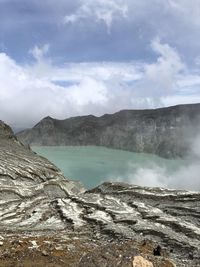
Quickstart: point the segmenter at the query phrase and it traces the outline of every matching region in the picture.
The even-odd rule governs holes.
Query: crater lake
[[[45,157],[55,164],[63,173],[67,179],[78,180],[87,188],[92,188],[106,181],[114,181],[125,182],[145,186],[149,186],[170,187],[170,179],[173,179],[173,175],[185,164],[185,161],[181,159],[166,159],[150,154],[129,152],[121,150],[109,149],[104,147],[90,146],[40,146],[31,148],[38,154]]]

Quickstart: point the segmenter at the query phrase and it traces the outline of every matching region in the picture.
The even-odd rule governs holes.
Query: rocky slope
[[[57,216],[57,212],[50,208],[49,203],[49,199],[59,197],[78,192],[81,190],[81,186],[77,183],[65,179],[60,171],[50,162],[47,159],[40,157],[30,150],[24,147],[15,137],[10,127],[0,121],[0,229],[33,229],[46,229],[51,228],[54,220],[56,228]]]
[[[131,257],[139,254],[132,250],[136,247],[137,252],[142,243],[144,247],[149,242],[155,242],[151,246],[151,252],[153,256],[153,248],[159,244],[168,256],[174,260],[178,266],[199,266],[200,258],[200,193],[196,192],[179,191],[156,188],[147,188],[119,183],[105,183],[87,192],[78,183],[66,180],[55,166],[47,160],[37,155],[17,141],[9,127],[0,121],[0,231],[4,233],[36,232],[44,234],[58,232],[57,237],[67,238],[72,237],[79,240],[86,239],[91,252],[91,241],[98,250],[92,252],[93,257],[89,254],[84,257],[80,255],[80,262],[73,266],[110,266],[117,266],[109,263],[110,258],[120,261],[123,259],[115,255],[109,244],[113,242],[113,248],[119,245],[119,250]],[[121,245],[126,240],[132,240],[135,246]],[[154,266],[175,266],[173,265],[159,265],[155,262]],[[107,265],[101,265],[101,261],[106,261]],[[105,251],[107,251],[107,260],[105,260]],[[121,263],[118,266],[130,266]],[[53,264],[48,266],[66,266]],[[104,249],[98,244],[105,244]],[[127,255],[123,260],[127,262]],[[35,243],[31,246],[37,247]],[[130,249],[134,255],[130,254]]]
[[[186,155],[191,145],[191,142],[199,132],[200,120],[200,104],[183,105],[153,110],[123,110],[111,115],[107,114],[101,117],[90,116],[76,117],[63,120],[58,120],[48,117],[45,118],[31,129],[23,131],[17,134],[18,139],[24,144],[37,145],[95,145],[138,152],[144,152],[157,154],[168,158],[180,156],[181,157]]]

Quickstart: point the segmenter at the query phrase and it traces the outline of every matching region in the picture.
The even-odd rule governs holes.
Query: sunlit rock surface
[[[148,188],[119,183],[105,183],[89,191],[85,191],[79,183],[66,180],[61,173],[54,165],[44,158],[40,157],[17,141],[10,128],[0,121],[0,230],[4,232],[9,231],[15,232],[24,231],[51,231],[62,230],[67,234],[79,237],[84,236],[93,240],[106,240],[108,241],[130,239],[138,241],[152,240],[170,253],[170,257],[177,263],[177,266],[199,266],[200,258],[200,193],[196,192],[179,191],[156,188]]]
[[[112,115],[107,114],[100,117],[91,116],[84,116],[71,118],[64,120],[57,120],[47,116],[31,129],[23,131],[17,134],[18,139],[25,144],[36,145],[46,145],[50,146],[54,145],[58,146],[73,145],[95,145],[138,152],[143,152],[156,154],[166,158],[181,157],[186,156],[190,151],[192,143],[199,133],[200,117],[200,104],[191,104],[151,110],[123,110]]]
[[[56,221],[60,222],[57,217],[57,213],[50,205],[49,199],[59,197],[66,197],[67,195],[76,193],[81,191],[82,187],[77,183],[65,179],[58,168],[46,159],[37,155],[29,149],[25,147],[17,141],[10,127],[0,121],[0,204],[0,225],[1,229],[17,229],[21,228],[28,229],[45,229],[52,228],[52,223],[55,222],[55,227],[61,228],[65,226],[62,223],[57,226]]]

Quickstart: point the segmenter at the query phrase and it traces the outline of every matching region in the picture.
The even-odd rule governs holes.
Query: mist
[[[133,184],[143,186],[156,187],[160,187],[172,189],[199,191],[200,189],[200,135],[194,139],[191,146],[190,151],[187,157],[183,159],[180,159],[180,163],[175,170],[170,170],[165,166],[157,164],[153,160],[145,167],[136,167],[133,162],[130,162],[128,167],[127,174],[123,177],[118,177],[118,181],[124,181]],[[173,162],[173,159],[168,160]]]

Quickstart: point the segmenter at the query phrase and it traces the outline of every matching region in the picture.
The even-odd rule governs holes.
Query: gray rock
[[[49,256],[49,253],[45,250],[43,250],[42,253],[43,256]]]
[[[66,179],[58,168],[46,159],[39,156],[29,149],[23,146],[15,137],[10,127],[0,121],[0,229],[31,229],[47,229],[52,228],[52,223],[55,222],[55,228],[59,229],[64,227],[64,223],[59,223],[57,211],[52,207],[49,202],[59,197],[65,197],[71,194],[85,191],[80,185],[80,184]]]
[[[153,110],[123,110],[111,115],[107,114],[100,117],[96,117],[91,115],[71,118],[64,120],[57,120],[47,116],[31,129],[23,131],[17,134],[18,139],[24,144],[37,145],[59,146],[72,145],[94,145],[131,151],[153,153],[168,158],[185,156],[189,151],[192,141],[199,132],[200,120],[200,104],[194,104],[190,105],[183,105],[166,108],[162,108]]]
[[[10,128],[1,122],[0,127],[0,229],[3,232],[8,231],[15,232],[24,231],[28,232],[49,230],[50,231],[62,230],[70,236],[85,236],[90,240],[121,241],[131,239],[136,241],[149,240],[154,241],[167,251],[171,251],[171,257],[178,266],[199,266],[200,258],[200,192],[195,192],[181,191],[158,188],[153,188],[143,187],[119,183],[105,183],[89,191],[85,191],[80,185],[66,179],[59,170],[54,165],[44,158],[37,155],[17,141]],[[80,266],[86,266],[88,258],[84,258]],[[118,264],[122,258],[116,258]]]
[[[78,266],[79,267],[114,267],[118,266],[123,267],[132,267],[132,260],[134,256],[138,255],[138,251],[131,246],[130,244],[126,244],[126,247],[123,243],[121,244],[117,244],[113,243],[113,244],[106,245],[99,247],[95,249],[91,252],[85,255],[81,260]]]

